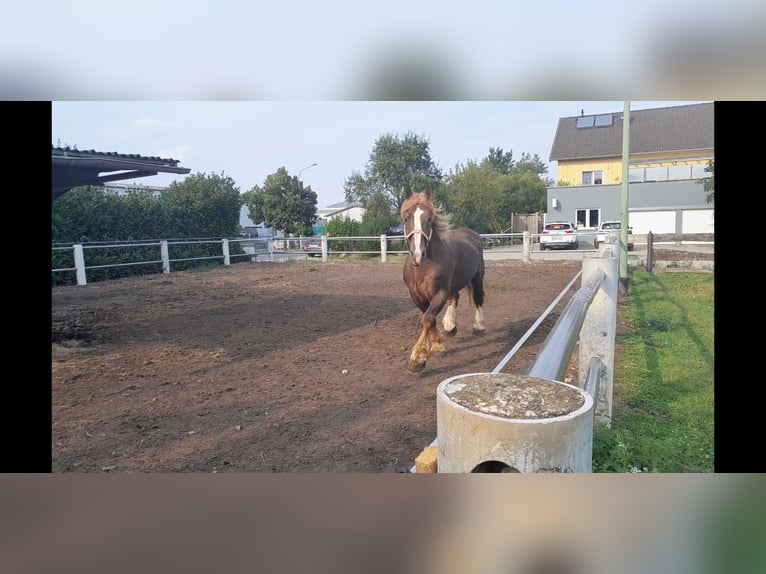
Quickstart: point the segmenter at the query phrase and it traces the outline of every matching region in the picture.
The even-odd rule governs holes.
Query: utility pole
[[[630,100],[624,101],[623,121],[622,164],[621,203],[621,215],[620,238],[619,278],[623,293],[627,293],[629,288],[628,267],[627,236],[628,227],[629,183],[630,127]]]

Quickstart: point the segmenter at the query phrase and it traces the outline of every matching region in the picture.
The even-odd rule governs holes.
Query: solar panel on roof
[[[582,116],[577,118],[576,128],[589,128],[594,126],[594,116]]]
[[[612,114],[602,114],[604,115],[595,116],[595,120],[594,127],[605,127],[612,126],[612,122],[613,118]]]

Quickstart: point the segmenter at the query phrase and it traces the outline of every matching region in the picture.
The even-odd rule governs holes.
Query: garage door
[[[714,212],[711,208],[710,210],[687,210],[682,213],[682,233],[714,233]]]
[[[648,234],[650,231],[655,234],[664,233],[676,233],[675,221],[676,219],[676,211],[655,211],[653,212],[629,212],[628,226],[633,228],[633,234]]]

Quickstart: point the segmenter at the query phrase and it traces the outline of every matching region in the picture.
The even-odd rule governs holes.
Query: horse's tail
[[[485,298],[484,287],[484,280],[485,266],[483,256],[479,259],[479,264],[476,272],[468,286],[468,289],[471,299],[476,307],[483,307]]]

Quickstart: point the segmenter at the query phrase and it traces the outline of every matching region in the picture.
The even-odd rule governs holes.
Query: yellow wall
[[[594,160],[558,161],[557,181],[563,181],[573,186],[582,185],[582,171],[596,171],[600,170],[604,172],[603,184],[609,184],[622,183],[622,157]],[[714,158],[713,149],[679,152],[667,152],[648,154],[636,154],[630,156],[630,167],[667,167],[673,165],[707,164],[708,160]]]
[[[617,158],[611,158],[596,161],[592,160],[586,161],[559,161],[558,166],[558,180],[567,182],[571,185],[582,185],[582,171],[603,171],[603,184],[609,184],[620,183],[621,179],[621,159]]]

